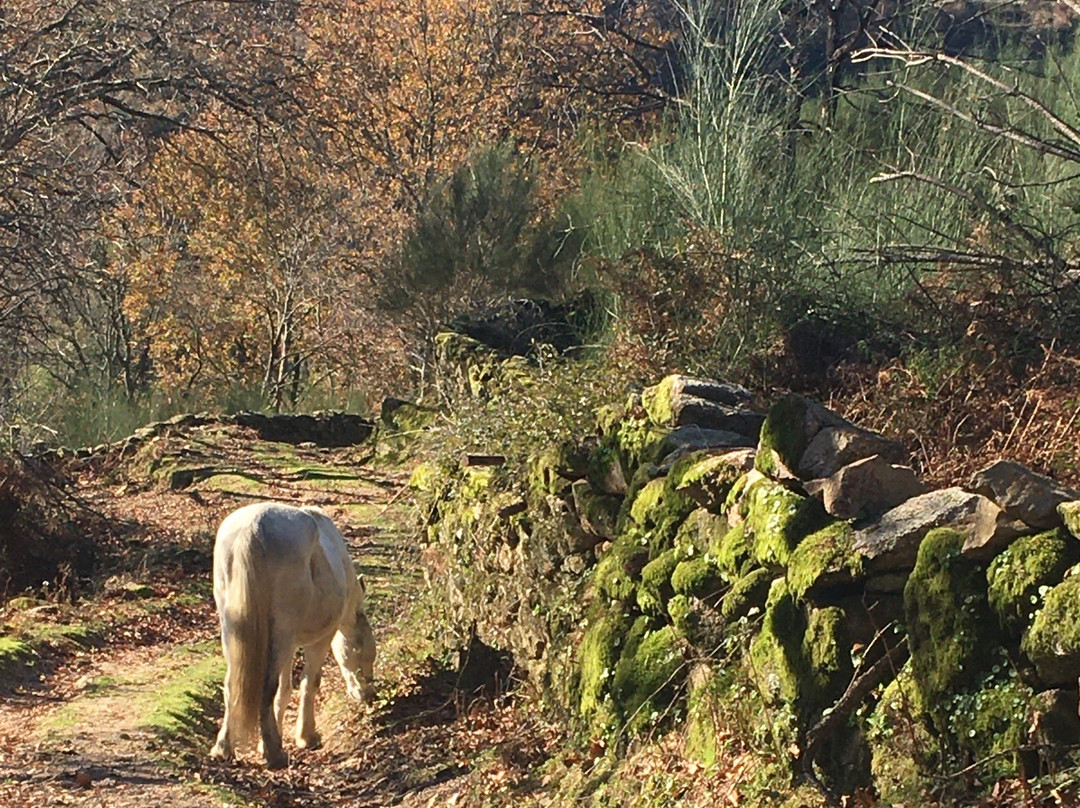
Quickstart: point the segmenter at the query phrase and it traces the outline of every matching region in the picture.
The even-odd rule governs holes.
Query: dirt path
[[[204,474],[194,485],[177,492],[138,477],[123,479],[88,469],[80,481],[83,496],[125,529],[116,577],[76,608],[42,607],[41,613],[0,613],[6,629],[68,623],[93,616],[99,626],[93,640],[76,646],[49,645],[29,678],[3,687],[0,704],[0,807],[81,806],[197,808],[222,805],[325,806],[427,805],[454,804],[465,791],[488,788],[470,775],[478,753],[506,746],[511,712],[484,700],[466,703],[456,694],[452,677],[419,663],[397,630],[420,583],[406,497],[401,496],[408,468],[379,471],[358,463],[355,453],[252,443],[249,436],[209,430],[157,448],[151,465],[179,458],[223,470]],[[344,699],[339,673],[329,664],[317,713],[326,744],[321,750],[293,754],[288,769],[268,773],[251,754],[232,765],[211,764],[206,755],[220,717],[221,662],[209,584],[209,556],[215,524],[232,508],[260,498],[320,504],[340,525],[369,588],[371,618],[381,645],[376,671],[381,697],[374,708],[361,709]]]

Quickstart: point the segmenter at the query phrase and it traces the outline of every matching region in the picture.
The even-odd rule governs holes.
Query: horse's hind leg
[[[314,708],[315,696],[320,685],[322,669],[330,648],[330,639],[312,644],[304,648],[305,661],[300,690],[300,701],[296,729],[296,743],[299,748],[318,748],[322,740],[315,728]]]
[[[292,692],[292,677],[293,661],[296,653],[294,649],[281,669],[278,681],[277,691],[274,702],[274,709],[279,735],[283,734],[284,717]]]
[[[261,737],[260,748],[269,769],[283,768],[288,765],[288,757],[282,747],[281,735],[276,712],[276,699],[283,670],[289,663],[291,659],[285,652],[295,653],[291,644],[272,639],[260,708],[260,727]]]

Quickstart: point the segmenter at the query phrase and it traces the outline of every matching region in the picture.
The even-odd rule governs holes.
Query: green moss
[[[41,606],[43,602],[34,597],[28,596],[20,596],[8,600],[4,605],[9,609],[15,611],[24,611]]]
[[[436,492],[445,478],[445,470],[437,464],[432,462],[422,462],[415,467],[409,477],[408,484],[412,490],[429,494]]]
[[[643,613],[657,617],[662,616],[666,613],[666,603],[674,593],[672,587],[672,574],[680,562],[681,554],[677,548],[670,548],[645,565],[641,573],[641,582],[637,590],[637,604]]]
[[[1080,539],[1080,501],[1062,503],[1058,506],[1057,511],[1064,521],[1066,529],[1071,533],[1073,537]]]
[[[773,581],[770,587],[761,629],[751,644],[749,658],[752,675],[768,703],[793,705],[798,702],[803,681],[808,670],[802,644],[806,628],[806,618],[783,578]]]
[[[667,478],[657,478],[646,483],[638,493],[629,509],[629,516],[634,523],[647,532],[649,545],[654,556],[671,545],[679,527],[696,506],[690,498],[672,488]]]
[[[1042,608],[1038,611],[1028,630],[1023,636],[1021,648],[1033,661],[1063,659],[1080,661],[1080,575],[1073,574],[1047,592]]]
[[[843,609],[833,606],[811,610],[804,639],[804,649],[814,680],[814,702],[808,705],[815,717],[827,706],[841,696],[853,673],[853,665],[850,654],[852,644],[846,634]]]
[[[732,464],[725,454],[718,454],[713,450],[701,450],[687,455],[676,462],[669,473],[669,478],[674,489],[685,493],[700,505],[712,510],[721,511],[733,484],[742,476],[741,468]]]
[[[915,566],[903,591],[914,681],[922,704],[927,705],[932,723],[939,732],[948,733],[948,715],[941,708],[947,697],[970,690],[978,681],[981,672],[988,669],[991,649],[1000,647],[1002,642],[994,630],[996,624],[988,605],[984,570],[960,554],[966,535],[950,527],[929,531],[920,546]]]
[[[634,595],[641,571],[648,561],[649,555],[648,548],[642,542],[640,533],[636,531],[628,531],[619,537],[603,555],[595,569],[593,580],[595,588],[609,599],[622,603],[629,602]]]
[[[205,736],[207,719],[205,715],[207,704],[216,702],[225,672],[225,663],[219,654],[212,652],[176,671],[149,694],[143,725],[151,728],[168,737],[180,737],[195,740]]]
[[[35,654],[34,650],[30,644],[14,637],[6,636],[0,636],[0,677],[12,677],[21,669],[25,668],[32,664]]]
[[[692,684],[687,702],[686,737],[686,751],[690,758],[705,766],[712,766],[720,760],[723,753],[722,740],[726,734],[723,705],[731,696],[720,676],[709,670],[698,670],[690,676]]]
[[[796,596],[801,598],[817,583],[827,576],[836,576],[855,580],[862,576],[862,557],[854,551],[854,531],[847,522],[837,521],[811,534],[799,543],[790,556],[786,573],[789,584]]]
[[[731,511],[738,506],[751,482],[761,477],[760,472],[755,471],[752,476],[749,472],[740,475],[733,483],[726,496],[722,508],[722,512],[727,513]]]
[[[621,608],[594,609],[587,629],[577,652],[579,676],[578,708],[581,715],[588,719],[594,717],[601,709],[605,702],[610,701],[610,693],[616,666],[622,653],[623,643],[631,626],[631,622]]]
[[[729,529],[727,519],[702,508],[697,508],[689,514],[679,527],[674,540],[674,546],[682,550],[687,557],[707,552],[713,552]]]
[[[1055,530],[1017,539],[992,561],[987,571],[988,601],[1006,631],[1015,637],[1019,637],[1030,623],[1041,605],[1043,595],[1061,581],[1067,569],[1080,559],[1080,545],[1073,539],[1064,535],[1061,531]]]
[[[652,423],[662,426],[671,426],[674,422],[673,393],[674,385],[678,378],[674,375],[668,375],[657,384],[646,388],[642,391],[641,398],[642,403]]]
[[[748,506],[746,528],[751,540],[751,555],[756,562],[763,565],[787,565],[792,552],[805,537],[825,526],[831,519],[817,500],[801,496],[779,484],[769,480],[760,480],[750,486],[746,494]]]
[[[808,403],[803,397],[792,393],[783,396],[774,403],[768,412],[760,434],[759,445],[755,461],[755,468],[766,475],[775,476],[778,470],[776,464],[777,459],[790,470],[795,471],[807,446],[804,421]]]
[[[676,594],[667,601],[667,611],[672,624],[679,633],[685,637],[693,633],[696,628],[696,621],[693,617],[689,600],[686,595]]]
[[[610,538],[615,536],[622,499],[618,496],[597,492],[587,480],[582,479],[574,482],[572,486],[573,501],[583,527],[596,535]]]
[[[632,628],[623,654],[616,668],[614,684],[615,698],[628,731],[632,734],[655,724],[670,704],[684,677],[684,662],[681,642],[670,624],[652,632],[648,618],[639,618]]]
[[[760,631],[751,643],[749,658],[751,671],[760,691],[769,703],[786,709],[778,714],[774,730],[779,735],[774,740],[786,743],[796,739],[821,717],[823,711],[839,697],[850,680],[853,668],[849,654],[851,642],[844,629],[844,612],[837,606],[804,612],[784,580],[780,578],[772,582]]]
[[[670,431],[649,423],[647,419],[629,416],[620,420],[612,432],[610,441],[602,439],[602,444],[611,445],[618,453],[624,469],[633,470],[643,464],[655,462],[659,446]]]
[[[753,564],[751,556],[751,542],[747,535],[745,523],[740,523],[726,532],[715,546],[710,549],[723,573],[730,579],[738,578],[747,573]]]
[[[757,568],[736,580],[729,591],[723,597],[720,608],[722,616],[729,622],[733,622],[745,617],[751,616],[761,610],[765,605],[772,582],[772,575],[766,570],[762,568]]]
[[[710,556],[702,556],[678,562],[671,575],[671,587],[675,593],[697,598],[707,603],[716,604],[727,587],[722,577],[720,568]]]
[[[390,412],[384,411],[383,423],[392,429],[402,432],[414,432],[429,428],[438,419],[439,413],[437,409],[420,405],[410,402],[402,402]]]

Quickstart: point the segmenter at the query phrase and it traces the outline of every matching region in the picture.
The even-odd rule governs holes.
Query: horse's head
[[[332,641],[332,651],[345,681],[348,694],[352,698],[369,703],[374,700],[375,692],[373,685],[373,669],[376,652],[376,646],[372,630],[364,609],[361,604],[356,610],[352,620],[343,621]]]

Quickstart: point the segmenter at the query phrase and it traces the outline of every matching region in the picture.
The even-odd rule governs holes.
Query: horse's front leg
[[[300,701],[296,729],[296,743],[299,748],[317,748],[322,741],[315,727],[314,707],[316,694],[320,685],[322,669],[330,648],[330,639],[309,645],[304,648],[305,663],[300,688]]]
[[[223,760],[230,760],[233,756],[233,747],[229,706],[230,702],[229,678],[226,673],[224,684],[224,713],[220,730],[210,753],[211,758]]]

